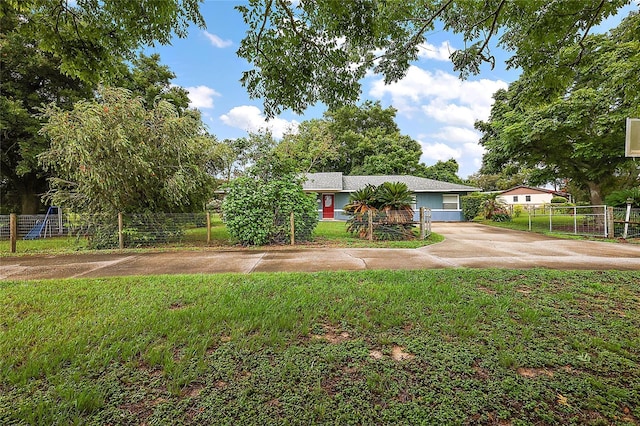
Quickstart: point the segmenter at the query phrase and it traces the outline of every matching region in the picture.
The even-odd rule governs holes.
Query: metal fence
[[[613,234],[615,237],[628,238],[640,238],[640,208],[633,209],[629,208],[611,208],[610,221],[613,226]]]
[[[31,233],[35,234],[39,237],[50,237],[58,235],[62,235],[65,233],[64,222],[64,216],[60,214],[52,215],[40,214],[42,215],[17,215],[17,227],[18,237],[23,238]],[[10,237],[10,215],[0,215],[0,238],[7,239]]]
[[[175,214],[161,213],[111,215],[107,214],[87,214],[65,213],[58,215],[17,215],[17,239],[46,238],[58,236],[85,238],[89,240],[94,248],[142,247],[168,243],[197,242],[206,243],[210,237],[208,233],[208,216],[206,212],[200,213],[179,213]],[[10,238],[10,216],[2,215],[0,219],[0,238],[6,239]]]
[[[627,219],[627,208],[615,208],[604,206],[586,206],[547,205],[543,206],[524,206],[520,209],[512,207],[511,212],[514,221],[526,221],[527,230],[538,232],[549,232],[609,238],[636,238],[640,236],[640,209],[631,209]]]

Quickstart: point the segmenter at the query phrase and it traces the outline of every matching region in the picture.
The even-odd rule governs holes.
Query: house
[[[302,188],[307,192],[313,192],[318,194],[319,210],[320,219],[327,220],[335,219],[344,220],[349,219],[344,211],[344,207],[349,201],[350,194],[369,185],[379,186],[385,182],[401,182],[406,184],[409,190],[413,192],[415,197],[414,211],[418,212],[420,207],[425,207],[431,209],[433,221],[464,221],[459,197],[480,190],[479,188],[413,176],[401,175],[355,176],[346,176],[339,172],[330,172],[328,173],[308,173]]]
[[[552,198],[556,196],[561,196],[567,198],[571,196],[565,192],[551,190],[543,188],[531,187],[523,185],[520,185],[502,192],[498,199],[509,205],[541,205],[550,203]]]

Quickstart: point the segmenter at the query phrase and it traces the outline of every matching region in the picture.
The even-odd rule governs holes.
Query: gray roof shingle
[[[410,191],[415,192],[461,192],[480,191],[479,188],[419,177],[407,175],[389,175],[367,176],[344,176],[339,172],[332,172],[330,173],[307,173],[307,180],[303,186],[304,190],[313,191],[324,190],[328,190],[340,192],[352,192],[362,188],[368,184],[377,186],[385,182],[400,182],[405,183]]]
[[[325,173],[306,173],[306,180],[303,184],[303,189],[313,191],[321,190],[334,191],[342,191],[343,187],[342,176],[342,172],[329,172]]]

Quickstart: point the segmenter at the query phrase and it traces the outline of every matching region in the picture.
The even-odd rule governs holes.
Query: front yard
[[[372,242],[354,237],[346,231],[346,223],[341,221],[319,222],[314,232],[314,241],[307,243],[300,243],[297,247],[318,247],[322,246],[339,247],[367,247],[390,248],[415,248],[442,241],[442,237],[435,234],[425,240],[418,239],[403,241],[376,241]],[[211,226],[211,242],[207,245],[207,227],[196,227],[186,230],[182,242],[156,245],[151,249],[160,250],[190,249],[211,247],[215,249],[237,247],[236,243],[231,239],[223,222],[217,215],[213,215]],[[17,240],[17,254],[68,253],[88,250],[88,241],[86,237],[63,236],[59,237],[55,237],[32,240]],[[0,240],[0,256],[10,254],[9,240]],[[413,234],[418,236],[417,227]]]
[[[639,424],[640,408],[640,272],[453,270],[132,277],[111,279],[22,282],[0,282],[0,424],[6,424],[397,424]]]

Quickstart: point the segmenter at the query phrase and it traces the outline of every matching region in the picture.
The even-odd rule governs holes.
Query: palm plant
[[[353,234],[357,234],[361,238],[365,238],[368,232],[368,225],[365,218],[365,215],[370,214],[374,214],[377,212],[376,201],[376,195],[377,189],[375,186],[368,184],[365,187],[350,194],[349,202],[343,209],[354,216],[347,221],[347,231]]]
[[[376,195],[377,189],[374,185],[368,184],[365,187],[350,194],[349,203],[343,207],[345,211],[354,214],[363,214],[371,210],[377,211]]]
[[[385,213],[388,223],[394,223],[399,224],[411,222],[413,219],[413,210],[412,205],[414,202],[414,196],[405,183],[397,182],[385,182],[377,188],[376,195],[376,200],[381,210]]]

